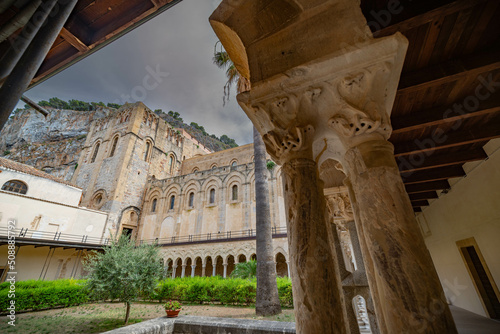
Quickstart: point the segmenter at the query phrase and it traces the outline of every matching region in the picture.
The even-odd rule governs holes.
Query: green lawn
[[[8,319],[5,315],[1,317],[0,328],[0,333],[49,334],[77,333],[82,334],[100,333],[123,326],[125,311],[124,303],[95,303],[66,308],[20,314],[16,315],[16,327],[7,324]],[[244,318],[264,320],[287,321],[295,321],[292,309],[285,309],[281,315],[263,318],[255,316],[255,309],[251,307],[238,307],[195,305],[184,305],[180,315],[190,315],[223,317]],[[131,310],[129,324],[164,316],[165,312],[159,303],[133,303]]]

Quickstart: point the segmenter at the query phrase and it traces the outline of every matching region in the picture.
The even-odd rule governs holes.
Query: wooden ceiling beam
[[[481,116],[500,111],[500,91],[483,100],[477,99],[479,103],[478,107],[473,109],[464,107],[464,103],[455,103],[452,105],[413,112],[409,115],[391,118],[391,123],[393,127],[393,134],[397,134],[420,129],[432,126],[436,126],[452,122],[456,122],[465,119],[473,117]],[[480,90],[480,94],[490,94],[484,87]]]
[[[450,183],[446,180],[441,180],[437,181],[433,181],[424,183],[411,184],[405,185],[406,190],[408,194],[414,194],[422,192],[434,191],[448,189],[450,188]]]
[[[426,200],[420,200],[418,201],[411,201],[412,206],[415,207],[429,206],[429,202]]]
[[[434,181],[442,180],[446,180],[450,178],[457,177],[462,177],[466,175],[466,174],[461,166],[451,166],[447,167],[441,167],[433,169],[415,172],[401,173],[401,176],[405,185]]]
[[[60,36],[79,51],[80,52],[85,52],[89,50],[89,47],[74,35],[67,29],[63,27],[60,33]]]
[[[438,197],[438,195],[436,191],[432,191],[428,192],[424,192],[413,194],[409,194],[409,197],[411,201],[425,200],[430,199],[437,199]]]
[[[500,68],[500,49],[495,44],[495,49],[491,50],[484,50],[475,54],[458,59],[454,59],[429,67],[402,74],[399,84],[398,93],[407,93],[416,90],[423,89],[455,81],[467,76],[476,76],[482,73],[495,70]]]
[[[492,118],[485,126],[477,125],[470,129],[459,129],[445,133],[437,134],[428,138],[422,138],[400,143],[393,143],[395,147],[394,153],[396,157],[406,156],[419,154],[423,154],[424,158],[436,154],[436,150],[460,146],[489,140],[500,137],[500,117]]]
[[[462,164],[467,162],[485,160],[488,156],[482,147],[472,150],[460,151],[444,154],[439,154],[439,151],[429,156],[426,156],[422,159],[415,159],[413,165],[408,157],[399,157],[396,159],[400,170],[402,172],[416,171],[440,167]]]
[[[467,0],[458,0],[422,14],[410,18],[406,20],[389,26],[373,33],[373,37],[382,37],[392,35],[399,31],[401,32],[405,32],[412,29],[433,21],[445,16],[464,10],[482,3],[489,0],[477,0],[473,1]]]

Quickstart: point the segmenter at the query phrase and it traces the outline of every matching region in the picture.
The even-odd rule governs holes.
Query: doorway
[[[463,258],[469,273],[477,291],[481,301],[489,317],[493,319],[500,320],[500,293],[477,244],[474,238],[470,238],[464,240],[458,241],[457,245]]]

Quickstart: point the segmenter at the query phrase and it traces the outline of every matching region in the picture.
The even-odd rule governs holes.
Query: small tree
[[[87,282],[87,286],[92,294],[103,300],[117,300],[125,303],[126,307],[125,324],[127,324],[129,319],[131,301],[137,300],[138,296],[151,294],[157,285],[158,280],[164,277],[164,272],[163,263],[159,253],[159,247],[152,245],[147,245],[135,246],[134,242],[125,236],[121,236],[119,240],[114,242],[101,253],[95,252],[90,255],[84,265],[85,270],[89,271]]]

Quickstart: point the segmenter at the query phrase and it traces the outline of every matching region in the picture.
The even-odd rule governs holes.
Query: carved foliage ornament
[[[353,219],[353,211],[351,203],[347,193],[339,193],[338,194],[334,194],[326,196],[327,202],[327,207],[331,216],[335,219],[340,219],[344,220],[349,221]]]
[[[283,162],[288,159],[293,157],[300,158],[301,153],[311,148],[314,132],[314,126],[308,125],[303,127],[294,127],[288,132],[282,134],[272,131],[264,135],[263,139],[270,154],[279,161]]]
[[[336,88],[340,105],[339,111],[332,117],[328,121],[329,126],[342,136],[349,138],[375,133],[379,133],[385,139],[389,138],[392,130],[387,112],[385,109],[385,92],[377,86],[384,86],[380,83],[387,75],[390,68],[388,64],[382,63],[362,70],[346,77],[337,82]]]

